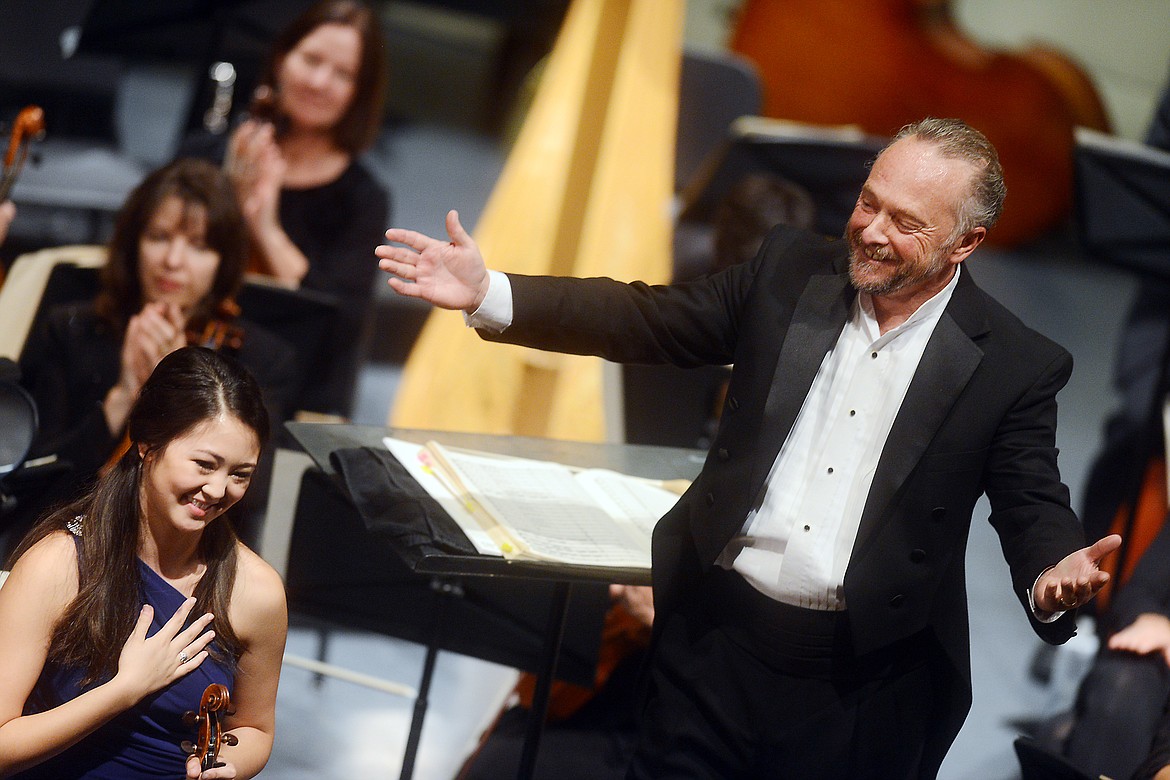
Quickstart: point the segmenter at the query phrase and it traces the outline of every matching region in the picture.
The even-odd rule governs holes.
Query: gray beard
[[[856,244],[850,242],[849,264],[848,271],[851,282],[855,289],[873,296],[884,296],[893,294],[905,288],[935,276],[945,270],[949,247],[945,247],[936,252],[929,265],[923,272],[903,265],[892,275],[880,280],[869,280],[861,278],[860,266],[870,260]],[[886,246],[877,255],[882,259],[887,259],[896,255]]]

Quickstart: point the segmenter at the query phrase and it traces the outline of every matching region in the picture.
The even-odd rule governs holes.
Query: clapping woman
[[[370,247],[380,240],[388,218],[389,194],[357,158],[373,144],[380,127],[387,75],[385,45],[374,10],[357,0],[323,0],[312,5],[278,34],[261,77],[252,117],[235,129],[224,148],[213,141],[191,139],[185,151],[211,157],[226,156],[226,169],[236,186],[245,213],[252,243],[253,268],[287,285],[326,293],[340,300],[339,323],[328,346],[330,370],[314,387],[305,408],[348,415],[360,357],[361,336],[373,302],[376,269],[370,260]]]

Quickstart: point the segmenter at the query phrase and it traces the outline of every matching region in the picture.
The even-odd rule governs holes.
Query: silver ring
[[[180,651],[178,658],[180,666],[184,664],[188,661],[188,656],[186,650]]]

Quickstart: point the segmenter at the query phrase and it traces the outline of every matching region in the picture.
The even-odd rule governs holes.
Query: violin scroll
[[[197,742],[184,741],[180,747],[189,755],[195,755],[199,758],[201,772],[224,765],[217,760],[221,745],[233,746],[239,743],[235,735],[223,731],[220,721],[221,715],[235,714],[231,707],[230,694],[226,686],[213,682],[205,690],[201,698],[199,712],[187,711],[182,718],[187,727],[197,728]]]
[[[14,120],[7,149],[3,161],[3,172],[0,178],[0,202],[6,201],[26,159],[31,141],[43,138],[45,134],[45,122],[43,108],[31,104],[22,109]]]

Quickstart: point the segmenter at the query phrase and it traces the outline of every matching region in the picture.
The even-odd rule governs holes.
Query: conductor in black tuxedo
[[[1073,610],[1089,601],[1108,579],[1098,561],[1121,543],[1112,535],[1087,548],[1057,467],[1055,397],[1072,373],[1069,353],[1027,327],[979,288],[965,265],[1001,212],[1005,190],[996,151],[982,135],[958,120],[927,119],[904,128],[874,161],[841,241],[780,227],[771,232],[755,260],[698,280],[666,286],[491,273],[454,211],[446,218],[450,242],[395,228],[376,251],[395,291],[460,311],[485,339],[629,362],[734,365],[719,429],[698,479],[654,530],[653,559],[656,617],[642,730],[630,777],[934,778],[971,704],[964,556],[974,504],[986,492],[1017,595],[1036,632],[1050,643],[1066,641],[1075,631]]]

